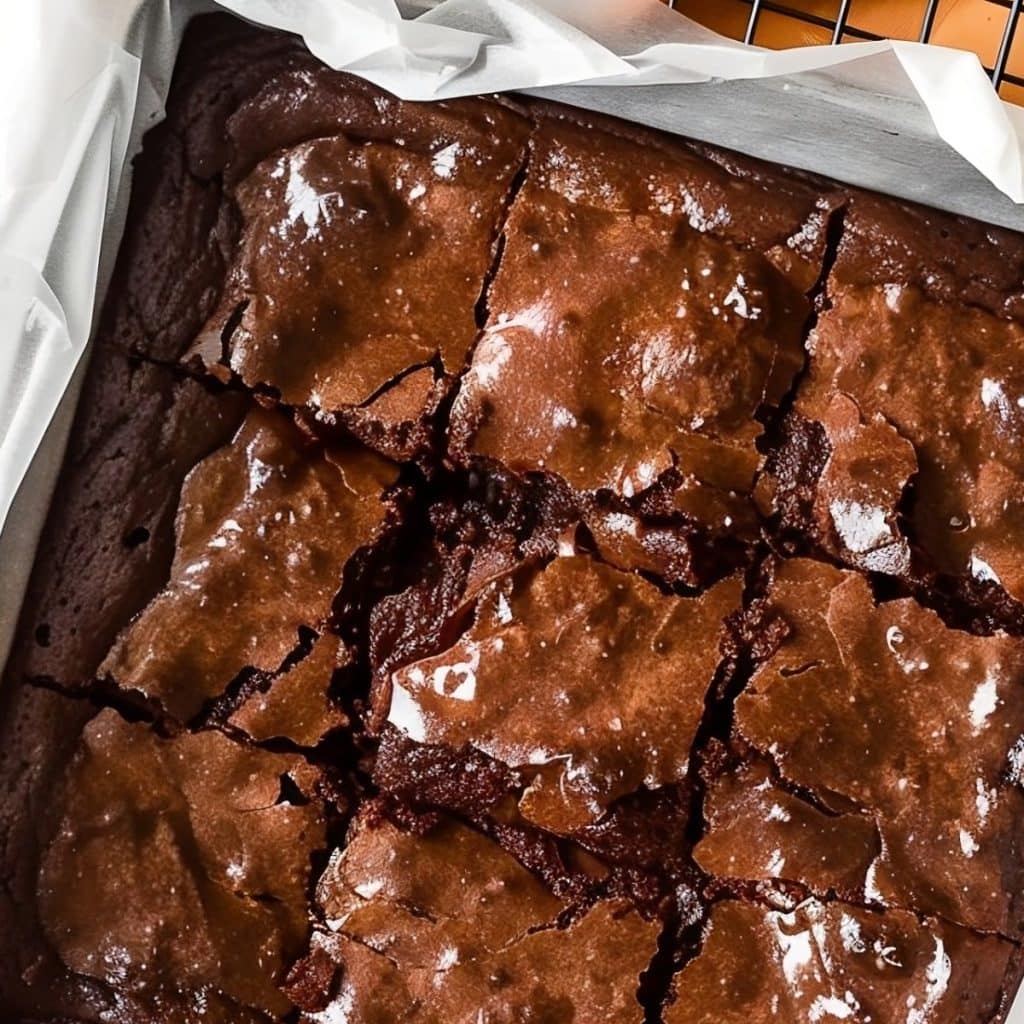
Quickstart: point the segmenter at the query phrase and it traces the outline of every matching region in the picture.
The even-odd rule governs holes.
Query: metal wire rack
[[[743,37],[745,43],[756,43],[762,16],[766,12],[792,19],[800,23],[817,27],[831,33],[831,44],[836,45],[848,40],[876,40],[883,37],[857,26],[853,20],[856,6],[855,0],[836,0],[835,14],[830,18],[814,12],[805,11],[779,0],[738,0],[750,8]],[[1024,87],[1024,77],[1009,72],[1008,65],[1020,17],[1024,10],[1024,0],[985,0],[986,3],[1006,9],[1006,17],[994,62],[986,68],[997,90],[1005,84]],[[927,43],[931,41],[941,0],[922,0],[920,27],[917,40]],[[677,0],[667,0],[669,7],[676,8],[680,5]]]

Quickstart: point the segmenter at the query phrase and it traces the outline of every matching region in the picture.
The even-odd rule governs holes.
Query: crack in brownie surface
[[[326,630],[313,640],[311,649],[307,655],[272,678],[265,689],[260,688],[249,694],[228,718],[228,724],[241,730],[256,741],[287,739],[302,747],[314,748],[330,734],[351,724],[347,715],[332,699],[327,681],[332,680],[336,672],[353,666],[353,654],[338,636]]]
[[[1024,293],[1014,271],[1024,259],[1020,236],[859,194],[850,201],[845,218],[845,232],[827,288],[828,306],[808,341],[810,368],[797,396],[796,417],[825,425],[832,456],[816,482],[814,514],[802,524],[828,553],[856,566],[901,577],[945,577],[965,602],[989,611],[994,623],[1020,631],[1024,578],[1021,531],[1024,470],[1020,442],[1024,428],[1024,332],[1020,319]],[[780,511],[794,482],[784,476],[765,485],[766,508]],[[844,398],[858,407],[864,425],[858,431],[838,430],[837,406]],[[909,478],[913,493],[903,494]]]
[[[423,836],[410,835],[389,824],[359,825],[344,851],[336,851],[318,886],[317,900],[326,924],[316,932],[309,963],[299,966],[295,991],[301,1006],[307,975],[326,970],[340,974],[336,996],[324,1003],[321,984],[314,984],[312,1010],[342,1013],[354,1024],[410,1020],[436,1022],[519,1019],[604,1021],[640,1024],[644,1015],[637,998],[640,975],[655,952],[658,929],[623,901],[608,901],[576,915],[498,845],[463,825],[446,820]]]
[[[205,702],[218,697],[243,669],[274,671],[294,646],[300,626],[318,627],[327,622],[348,560],[361,548],[371,545],[383,530],[388,509],[381,496],[394,479],[394,468],[367,451],[308,447],[298,430],[275,412],[251,412],[231,443],[199,464],[184,483],[177,519],[177,547],[167,586],[121,634],[98,671],[120,685],[157,701],[173,716],[185,722],[200,712]]]
[[[0,1007],[17,1019],[123,1024],[223,1021],[661,1022],[774,1020],[986,1024],[1003,1019],[1020,974],[1024,651],[1016,524],[1021,245],[1018,237],[809,179],[695,143],[535,101],[485,98],[412,105],[321,65],[295,40],[215,17],[189,31],[164,123],[148,137],[86,388],[0,698]]]

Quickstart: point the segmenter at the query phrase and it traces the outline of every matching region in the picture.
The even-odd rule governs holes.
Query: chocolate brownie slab
[[[1017,584],[1016,334],[1023,310],[1021,239],[622,123],[529,100],[485,98],[412,105],[318,63],[297,40],[221,17],[197,20],[184,44],[166,122],[148,136],[81,406],[0,696],[0,1017],[100,1024],[509,1020],[658,1022],[758,1020],[993,1024],[1003,1019],[1020,975],[1024,631]]]

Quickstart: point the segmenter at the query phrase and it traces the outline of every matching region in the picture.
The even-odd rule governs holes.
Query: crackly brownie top
[[[180,720],[189,720],[203,709],[204,703],[220,696],[244,669],[274,673],[299,643],[299,626],[315,627],[327,621],[349,559],[378,536],[388,514],[382,491],[394,480],[394,469],[367,451],[313,445],[278,412],[253,411],[230,444],[211,455],[192,470],[181,491],[174,562],[165,588],[120,636],[99,671],[121,686],[154,699]]]
[[[1024,652],[1019,521],[1024,247],[1018,237],[864,195],[634,126],[529,100],[485,98],[412,105],[320,64],[295,40],[216,17],[189,31],[167,114],[140,157],[126,236],[0,703],[0,1003],[20,1019],[119,1024],[297,1021],[306,1024],[541,1020],[549,1024],[757,1021],[988,1024],[1006,1012],[1020,970]]]
[[[825,426],[833,463],[873,463],[884,478],[871,484],[846,471],[826,472],[818,484],[826,547],[851,564],[903,575],[911,568],[905,536],[920,548],[924,569],[998,587],[1020,602],[1024,597],[1024,347],[1024,294],[1014,270],[1024,264],[1024,247],[1015,235],[969,226],[954,218],[891,207],[869,197],[856,197],[846,214],[845,231],[827,287],[828,306],[809,341],[810,372],[798,391],[797,414]],[[835,432],[836,394],[856,402],[863,424],[858,436]],[[906,516],[908,526],[896,530],[896,509]]]
[[[741,581],[729,578],[697,598],[666,595],[640,577],[614,570],[587,557],[559,557],[541,570],[527,569],[490,585],[479,602],[472,625],[450,649],[397,670],[391,678],[388,720],[416,742],[472,747],[518,770],[528,785],[518,803],[525,817],[554,831],[565,833],[599,819],[616,799],[643,786],[652,789],[681,780],[687,774],[689,751],[721,656],[720,641],[726,617],[740,607]]]
[[[102,982],[118,996],[109,1020],[125,1022],[149,1019],[254,1020],[285,1013],[291,1004],[277,986],[306,941],[307,889],[311,853],[325,843],[321,813],[307,797],[292,803],[281,787],[287,779],[297,794],[311,783],[311,770],[300,758],[241,746],[213,731],[162,740],[145,723],[130,724],[108,709],[88,723],[56,797],[55,820],[60,823],[41,860],[38,892],[40,915],[54,948],[71,971]]]
[[[353,663],[353,654],[337,635],[327,631],[313,640],[309,653],[301,652],[295,662],[270,678],[267,685],[251,691],[229,717],[229,724],[242,730],[254,740],[287,739],[300,746],[313,748],[333,731],[351,724],[349,718],[333,698],[331,684],[340,672],[343,676]]]
[[[303,138],[268,155],[232,187],[243,225],[222,301],[201,334],[199,348],[207,362],[222,359],[248,384],[269,386],[288,404],[311,407],[331,418],[339,408],[362,405],[406,371],[439,358],[443,370],[458,371],[476,336],[475,308],[481,294],[509,185],[523,158],[527,122],[500,104],[481,101],[426,105],[406,104],[366,84],[336,75],[306,71],[273,83],[235,113],[230,130],[248,157],[245,134],[283,117],[274,107],[287,97],[289,122],[319,121],[317,136]]]
[[[719,770],[710,772],[704,806],[705,832],[693,850],[697,863],[711,875],[725,879],[795,881],[824,896],[831,890],[848,899],[863,901],[869,897],[864,888],[872,865],[881,852],[881,837],[873,819],[854,808],[837,811],[785,786],[785,780],[774,777],[770,763],[755,756],[728,762]]]
[[[936,614],[907,599],[876,603],[863,576],[807,560],[782,561],[766,598],[769,614],[782,615],[790,631],[777,650],[758,667],[736,702],[735,731],[776,763],[783,779],[809,792],[827,812],[840,815],[830,826],[847,837],[837,845],[817,843],[822,861],[807,858],[808,823],[774,811],[775,800],[735,808],[753,826],[743,858],[776,859],[779,874],[827,892],[842,862],[861,849],[864,894],[874,902],[926,911],[978,929],[1019,935],[1024,800],[1019,788],[1024,734],[1024,705],[1018,697],[1024,680],[1024,649],[1015,638],[973,636],[945,626]],[[878,832],[877,844],[864,831],[860,815]],[[729,827],[730,814],[712,825],[711,842],[719,824]]]
[[[749,491],[757,465],[758,410],[779,401],[800,364],[801,328],[810,310],[804,292],[812,286],[826,218],[813,190],[787,183],[763,206],[766,181],[749,181],[677,144],[632,138],[606,125],[550,114],[534,132],[526,180],[508,219],[501,262],[488,296],[489,319],[454,407],[451,436],[458,456],[485,455],[521,470],[554,472],[579,490],[607,489],[628,497],[646,490],[672,465],[707,487]]]
[[[895,912],[880,914],[839,902],[824,904],[812,900],[789,912],[727,900],[713,907],[701,954],[684,968],[677,980],[678,1000],[664,1011],[664,1024],[759,1024],[778,1021],[811,1022],[839,1020],[920,1024],[986,1024],[1000,1008],[998,998],[984,997],[965,1003],[964,993],[998,993],[999,980],[1006,971],[1014,947],[999,938],[976,936],[936,920],[921,921],[909,913]]]
[[[585,912],[573,913],[496,843],[463,825],[446,820],[424,836],[409,835],[390,825],[358,825],[345,850],[335,852],[317,888],[317,901],[325,920],[291,991],[300,1007],[320,1011],[326,1020],[338,1013],[353,1024],[407,1020],[436,1024],[474,1024],[481,1020],[571,1020],[641,1024],[644,1012],[637,999],[640,976],[656,949],[659,927],[619,900],[602,903]],[[320,1002],[324,977],[337,977],[333,998]],[[304,986],[312,988],[313,998],[307,1002]]]

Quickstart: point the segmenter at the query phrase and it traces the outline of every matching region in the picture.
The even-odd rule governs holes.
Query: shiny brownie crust
[[[695,1024],[825,1021],[987,1024],[1004,1019],[1018,982],[1024,926],[1024,462],[1024,241],[1017,235],[832,184],[597,115],[507,96],[413,105],[319,64],[297,40],[213,15],[192,23],[180,54],[165,121],[149,133],[135,167],[130,215],[71,439],[0,693],[0,1014],[16,1021],[369,1023],[518,1021]]]

